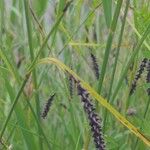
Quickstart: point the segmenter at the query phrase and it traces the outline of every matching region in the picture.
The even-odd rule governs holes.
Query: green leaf
[[[150,56],[150,51],[149,50],[146,50],[142,51],[142,53],[144,58],[148,58],[149,60]]]
[[[39,1],[35,0],[33,2],[34,10],[35,10],[37,15],[40,16],[42,16],[43,15],[47,5],[48,0],[37,0]]]
[[[102,0],[103,3],[104,13],[107,26],[109,28],[111,23],[112,17],[112,0]]]

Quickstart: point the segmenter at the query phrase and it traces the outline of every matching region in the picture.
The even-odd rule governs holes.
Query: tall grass
[[[131,86],[136,81],[132,79],[138,70],[138,65],[144,58],[149,61],[150,53],[150,45],[149,41],[150,37],[150,8],[148,0],[141,0],[137,1],[123,0],[114,1],[110,0],[94,1],[84,1],[80,0],[74,1],[69,1],[27,0],[19,1],[15,0],[11,1],[0,0],[0,111],[0,149],[33,149],[41,150],[50,149],[58,150],[63,149],[67,150],[74,149],[121,149],[125,150],[130,149],[148,150],[150,145],[150,134],[149,119],[150,111],[149,107],[150,103],[149,96],[149,67],[143,66],[148,70],[142,70],[143,75],[138,76],[138,83],[131,96],[130,92]],[[133,114],[129,115],[129,110],[136,110]],[[55,97],[50,93],[56,93]],[[97,116],[101,116],[100,121]],[[92,106],[96,105],[97,109]],[[80,97],[82,102],[80,103]]]

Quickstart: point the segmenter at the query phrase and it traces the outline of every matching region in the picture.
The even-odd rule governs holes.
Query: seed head
[[[138,80],[139,80],[144,70],[144,69],[146,66],[147,60],[148,62],[147,58],[144,58],[141,63],[138,70],[132,83],[130,92],[130,96],[133,94],[136,88]]]
[[[148,60],[146,68],[147,68],[147,73],[146,82],[149,83],[150,83],[150,60]],[[150,95],[150,88],[147,89],[147,94]]]
[[[89,93],[83,88],[82,87],[78,81],[77,85],[78,93],[79,96],[80,94],[81,100],[83,103],[84,109],[87,114],[90,126],[91,126],[91,131],[93,135],[95,145],[97,150],[105,150],[105,144],[102,131],[101,122],[98,116],[95,112],[95,109],[92,103],[91,102],[89,95]]]
[[[97,80],[98,78],[99,80],[99,69],[96,57],[93,53],[90,53],[91,58],[92,62],[93,69]]]
[[[54,93],[51,97],[50,95],[50,97],[45,105],[44,109],[41,116],[44,120],[45,119],[49,111],[51,105],[55,95]]]
[[[69,76],[69,89],[71,99],[73,96],[73,90],[74,86],[73,88],[74,84],[74,80],[72,76],[70,74]]]

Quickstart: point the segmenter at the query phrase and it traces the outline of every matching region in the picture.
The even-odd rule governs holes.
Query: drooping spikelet
[[[77,86],[78,94],[79,96],[80,94],[81,100],[83,103],[85,112],[87,113],[90,126],[91,126],[91,130],[94,140],[95,145],[97,150],[103,150],[105,149],[105,145],[102,131],[101,122],[99,119],[98,115],[95,113],[95,109],[92,103],[91,102],[89,95],[89,93],[83,88],[82,87],[80,84],[80,82],[77,82]]]
[[[96,58],[96,56],[91,52],[90,54],[92,62],[93,69],[95,74],[96,78],[99,79],[99,69],[98,64]]]
[[[147,61],[147,67],[146,65],[147,70],[147,74],[146,81],[148,83],[150,83],[150,60]],[[148,88],[147,91],[148,96],[150,96],[150,88]]]
[[[51,105],[54,98],[55,94],[54,94],[51,96],[50,97],[45,105],[44,109],[41,116],[44,120],[47,115],[49,111]]]
[[[137,82],[140,78],[143,72],[145,67],[146,67],[147,59],[148,58],[144,58],[142,61],[136,74],[131,86],[130,94],[131,96],[134,92],[136,88],[137,84]]]

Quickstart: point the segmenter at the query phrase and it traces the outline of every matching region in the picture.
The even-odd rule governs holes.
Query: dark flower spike
[[[84,109],[88,116],[90,127],[91,125],[91,130],[94,140],[95,145],[97,150],[105,150],[105,144],[102,131],[101,122],[98,116],[95,112],[95,109],[92,103],[91,102],[89,95],[89,93],[83,88],[82,87],[80,84],[80,82],[77,82],[78,95],[80,95],[81,99],[81,100],[83,103]]]
[[[73,92],[74,80],[72,76],[70,74],[69,77],[69,89],[71,99],[73,96]]]
[[[51,97],[50,95],[50,97],[45,105],[44,109],[41,116],[44,120],[45,119],[49,111],[51,105],[55,95],[54,93]]]
[[[136,88],[137,84],[137,82],[140,78],[144,70],[144,69],[146,66],[148,59],[146,58],[144,58],[141,63],[138,70],[132,83],[130,92],[130,96],[133,94]]]
[[[96,78],[99,79],[99,69],[96,57],[92,52],[90,54],[92,61],[93,68]]]
[[[147,68],[147,73],[146,82],[149,83],[150,83],[150,60],[148,60],[146,68]],[[150,88],[148,88],[147,91],[148,96],[150,96]]]

